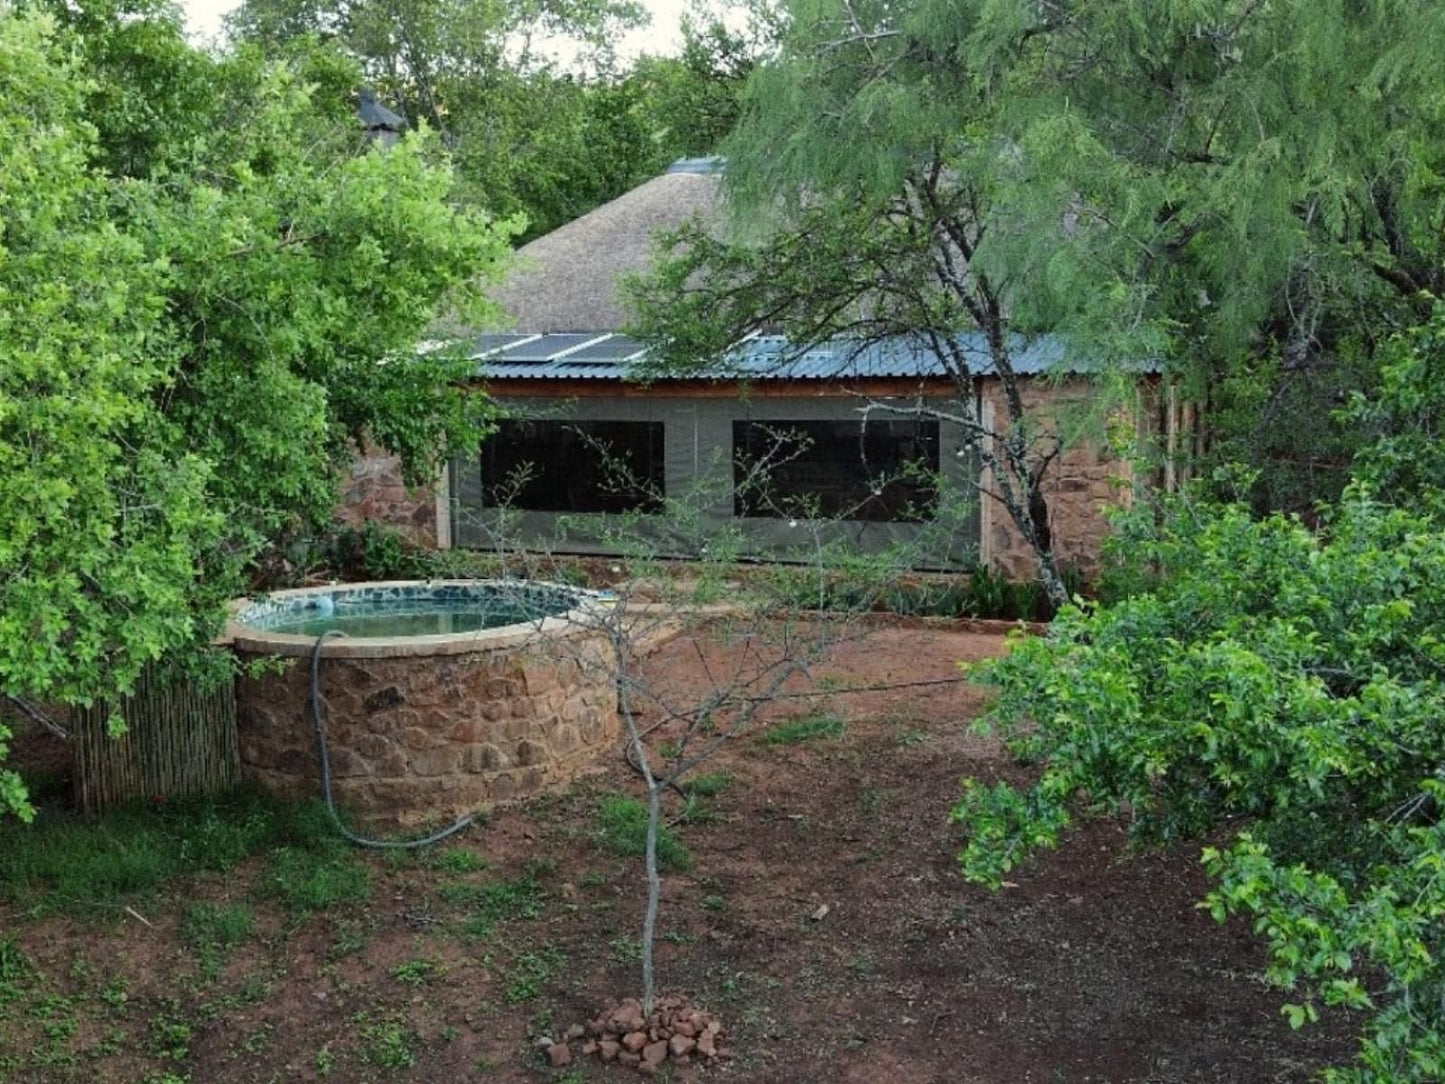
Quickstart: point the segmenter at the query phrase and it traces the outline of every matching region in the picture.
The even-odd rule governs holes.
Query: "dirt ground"
[[[1349,1052],[1348,1021],[1293,1033],[1277,1010],[1282,996],[1262,985],[1260,948],[1245,925],[1218,926],[1195,906],[1206,889],[1196,849],[1131,856],[1117,824],[1094,825],[1022,869],[996,894],[964,882],[957,872],[958,833],[946,820],[963,776],[1023,778],[994,742],[968,731],[984,694],[963,683],[785,701],[771,711],[773,720],[822,708],[846,721],[842,734],[783,746],[739,739],[703,770],[732,779],[678,835],[696,858],[690,870],[667,874],[658,961],[663,992],[686,994],[724,1020],[735,1056],[725,1064],[676,1072],[673,1081],[1038,1084],[1304,1081]],[[641,863],[599,844],[597,806],[606,793],[641,793],[620,757],[568,793],[500,813],[451,847],[486,859],[480,871],[460,859],[368,857],[370,900],[305,916],[256,901],[256,933],[210,973],[178,933],[186,906],[197,899],[254,901],[261,858],[236,873],[177,886],[142,917],[29,919],[0,909],[0,930],[13,934],[75,1026],[61,1045],[44,1028],[59,1017],[31,1005],[0,1024],[0,1048],[10,1035],[14,1081],[527,1081],[641,1080],[634,1072],[581,1060],[565,1071],[548,1068],[532,1040],[589,1018],[606,998],[636,994]],[[957,662],[1000,652],[999,636],[894,626],[838,649],[817,676],[822,687],[953,678]],[[534,906],[479,938],[465,934],[467,885],[483,886],[530,873],[537,884]],[[675,641],[650,660],[652,675],[681,689],[699,679],[702,655],[690,641]]]

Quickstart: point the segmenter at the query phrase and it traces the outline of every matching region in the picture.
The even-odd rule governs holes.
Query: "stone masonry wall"
[[[403,480],[400,459],[385,450],[369,442],[356,455],[343,482],[342,498],[336,512],[338,521],[357,527],[369,522],[396,528],[416,544],[431,548],[438,544],[437,529],[436,494],[430,486],[408,487]]]
[[[1104,513],[1108,506],[1126,504],[1131,498],[1132,465],[1115,457],[1100,439],[1075,442],[1049,468],[1044,487],[1050,510],[1055,550],[1063,564],[1075,566],[1091,581],[1099,570],[1102,542],[1110,529]],[[1037,573],[1037,560],[1000,502],[985,497],[981,507],[984,554],[990,567],[1014,580],[1032,579]],[[1076,381],[1055,385],[1030,380],[1023,387],[1024,409],[1047,423],[1071,402],[1079,402],[1093,392],[1090,384]],[[991,379],[984,384],[985,411],[991,409],[994,427],[1002,425],[1008,416],[1000,382]]]
[[[343,809],[370,823],[406,826],[444,821],[567,784],[617,741],[620,730],[614,683],[603,668],[587,664],[590,645],[572,642],[566,648],[518,647],[471,651],[461,654],[373,658],[321,658],[321,679],[336,800]],[[284,673],[239,679],[237,691],[238,736],[243,775],[274,794],[298,799],[320,793],[311,718],[309,658],[288,658]]]

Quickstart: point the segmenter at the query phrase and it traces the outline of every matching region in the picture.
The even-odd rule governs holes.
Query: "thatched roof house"
[[[695,219],[712,221],[717,205],[720,178],[716,159],[689,159],[674,164],[667,172],[517,250],[515,270],[493,295],[511,317],[517,330],[531,333],[618,332],[628,322],[618,286],[624,276],[647,270],[651,259],[653,238],[661,231],[676,229]]]
[[[740,345],[731,357],[732,377],[666,380],[645,386],[627,379],[643,345],[620,333],[628,320],[620,282],[650,266],[656,235],[695,220],[715,222],[720,211],[720,162],[703,159],[677,162],[668,172],[521,248],[511,277],[494,294],[514,321],[513,330],[476,337],[477,383],[512,412],[477,458],[453,462],[436,505],[436,539],[441,545],[490,546],[503,519],[531,542],[578,552],[606,552],[606,544],[577,524],[623,510],[665,511],[665,503],[710,480],[717,484],[706,514],[718,524],[741,525],[757,554],[786,558],[798,537],[791,524],[801,515],[841,520],[829,527],[862,551],[916,539],[926,550],[919,565],[958,568],[980,561],[1011,575],[1031,576],[1033,557],[995,502],[974,500],[971,518],[941,533],[931,517],[987,482],[961,429],[930,419],[870,416],[865,426],[859,403],[870,400],[934,398],[956,402],[957,389],[930,354],[902,341],[862,349],[821,347],[796,357],[778,338],[761,337]],[[1116,498],[1111,480],[1129,469],[1092,446],[1068,450],[1056,471],[1051,500],[1057,546],[1062,558],[1089,570],[1106,527],[1100,506]],[[770,479],[766,500],[746,490],[747,467],[765,441],[797,440]],[[1019,372],[1060,377],[1063,352],[1046,338],[1019,347],[1014,363]],[[997,380],[990,376],[985,348],[963,337],[979,356],[972,407],[987,418],[1002,411]],[[1040,381],[1036,395],[1075,400],[1092,394],[1087,379]],[[600,448],[626,464],[637,484],[623,492],[611,479]],[[1138,412],[1141,423],[1160,424],[1152,409]],[[916,481],[920,465],[935,481],[926,485]],[[501,502],[515,515],[499,516]]]

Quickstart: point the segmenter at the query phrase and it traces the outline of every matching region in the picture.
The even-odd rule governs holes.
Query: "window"
[[[505,420],[483,444],[481,477],[484,504],[533,511],[588,513],[660,512],[664,493],[664,427],[662,422],[605,421]]]
[[[906,419],[877,421],[734,421],[734,515],[771,518],[814,517],[881,522],[921,522],[933,517],[938,502],[939,427],[936,421]]]

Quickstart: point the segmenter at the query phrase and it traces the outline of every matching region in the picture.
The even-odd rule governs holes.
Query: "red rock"
[[[622,1048],[620,1043],[609,1040],[603,1040],[598,1043],[598,1051],[603,1062],[610,1062],[617,1060]]]
[[[617,1059],[618,1063],[624,1066],[632,1068],[637,1068],[641,1063],[641,1058],[639,1054],[623,1050],[619,1055]]]
[[[636,1053],[640,1052],[648,1043],[648,1038],[646,1034],[640,1030],[630,1032],[621,1040],[622,1044],[629,1052]]]
[[[610,1021],[610,1027],[624,1034],[631,1032],[640,1031],[645,1027],[645,1020],[638,1005],[625,1003],[611,1014]]]
[[[692,1052],[697,1045],[696,1041],[689,1037],[681,1035],[674,1035],[669,1043],[668,1048],[675,1058],[680,1058]]]
[[[597,1053],[599,1045],[595,1040],[590,1040],[581,1045],[581,1052],[583,1056],[590,1056]]]
[[[569,1047],[564,1043],[557,1043],[547,1048],[547,1053],[551,1066],[555,1068],[561,1068],[571,1064],[572,1056]]]
[[[694,1038],[697,1034],[697,1030],[694,1024],[688,1020],[684,1020],[677,1023],[673,1028],[674,1036],[682,1036],[690,1038]]]
[[[582,1038],[586,1032],[585,1026],[578,1024],[574,1024],[567,1029],[564,1037],[568,1040],[573,1040]]]
[[[655,1066],[661,1065],[667,1056],[668,1046],[666,1042],[660,1042],[648,1043],[642,1050],[642,1060]]]
[[[710,1033],[705,1032],[698,1040],[696,1048],[698,1053],[705,1058],[711,1058],[715,1057],[717,1052],[713,1037]]]

